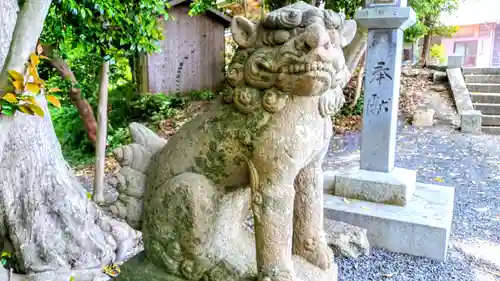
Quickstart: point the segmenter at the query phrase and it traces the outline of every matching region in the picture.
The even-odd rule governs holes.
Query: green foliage
[[[344,0],[340,1],[332,0],[326,0],[325,3],[325,7],[326,9],[330,9],[336,12],[345,14],[346,18],[347,19],[351,19],[354,17],[354,13],[360,8],[364,5],[364,0]]]
[[[158,20],[161,17],[168,19],[167,0],[122,1],[116,0],[89,0],[85,1],[71,0],[58,0],[53,2],[47,18],[42,37],[42,41],[47,44],[56,45],[68,40],[73,44],[70,48],[75,48],[80,45],[86,48],[87,52],[96,54],[107,59],[111,59],[117,55],[128,56],[141,52],[151,52],[157,50],[156,42],[162,39],[162,30]]]
[[[174,95],[154,94],[146,94],[140,95],[135,91],[136,87],[130,81],[129,83],[118,85],[109,91],[108,105],[108,123],[107,150],[109,154],[115,148],[131,142],[131,137],[127,126],[132,122],[144,123],[151,128],[156,128],[159,122],[166,119],[174,117],[187,103],[193,100],[210,100],[215,96],[213,92],[207,91],[193,92],[180,97]],[[65,157],[71,165],[77,165],[91,163],[94,159],[94,149],[81,122],[77,109],[68,103],[64,103],[65,105],[60,110],[51,112],[55,129],[62,147],[63,153]],[[93,91],[92,95],[87,96],[89,102],[95,111],[97,104],[97,91]],[[116,78],[109,82],[116,85]]]
[[[404,41],[408,43],[412,43],[417,41],[420,37],[421,38],[427,34],[428,30],[428,29],[424,24],[423,22],[417,20],[416,24],[415,24],[404,31]]]
[[[357,116],[362,115],[363,110],[364,98],[364,91],[362,91],[360,96],[357,101],[356,106],[355,104],[354,108],[350,108],[350,103],[345,103],[344,105],[337,114],[337,118],[338,117]]]
[[[190,4],[190,8],[189,15],[193,16],[202,14],[207,10],[211,8],[217,8],[216,2],[218,2],[215,0],[196,0],[191,3]]]
[[[448,27],[443,25],[439,20],[441,13],[451,13],[458,9],[460,0],[409,0],[409,4],[415,11],[417,15],[417,23],[405,31],[405,41],[411,43],[426,35],[433,35],[449,37],[458,30],[455,26]]]

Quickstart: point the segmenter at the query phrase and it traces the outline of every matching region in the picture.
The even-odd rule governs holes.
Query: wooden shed
[[[139,72],[138,79],[140,91],[142,92],[171,94],[210,89],[215,90],[223,80],[225,57],[225,41],[224,32],[231,22],[231,18],[216,10],[210,9],[204,15],[194,16],[188,16],[190,0],[174,0],[168,2],[171,6],[169,13],[170,17],[168,20],[162,20],[164,25],[163,30],[164,40],[159,43],[162,51],[140,57],[138,67]]]

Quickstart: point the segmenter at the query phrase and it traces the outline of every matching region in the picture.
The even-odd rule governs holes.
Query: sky
[[[500,0],[465,0],[461,4],[459,9],[451,15],[447,14],[444,14],[441,16],[441,20],[444,25],[458,25],[477,24],[481,23],[488,22],[500,21]]]

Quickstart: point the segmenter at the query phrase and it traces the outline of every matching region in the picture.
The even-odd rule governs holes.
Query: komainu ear
[[[251,21],[243,17],[239,16],[235,16],[231,24],[231,30],[233,39],[240,47],[245,48],[251,47],[255,43],[256,39],[257,31],[257,25]]]
[[[343,48],[349,44],[350,44],[354,37],[356,33],[357,27],[356,21],[352,20],[347,20],[345,21],[344,22],[342,32],[342,42],[341,47]]]

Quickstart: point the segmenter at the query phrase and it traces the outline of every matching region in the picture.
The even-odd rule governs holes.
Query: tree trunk
[[[99,204],[104,203],[104,185],[105,163],[105,157],[107,133],[107,115],[108,93],[109,61],[103,61],[100,77],[100,90],[99,94],[98,117],[98,135],[97,133],[98,140],[96,148],[96,161],[94,183],[94,192],[92,197],[93,201]]]
[[[94,147],[96,146],[97,132],[97,123],[93,111],[92,107],[86,99],[82,97],[82,93],[81,89],[77,87],[77,82],[76,78],[74,74],[71,70],[66,62],[60,57],[55,56],[51,46],[44,46],[44,55],[52,59],[50,61],[51,66],[55,68],[59,73],[61,77],[65,80],[69,80],[72,86],[69,90],[68,94],[72,103],[77,109],[79,113],[82,122],[87,132],[89,138]]]
[[[37,280],[68,281],[71,273],[78,281],[92,280],[102,266],[124,258],[137,244],[140,234],[124,223],[113,219],[104,213],[86,197],[86,193],[62,157],[61,149],[54,130],[43,94],[36,99],[46,113],[44,117],[33,116],[17,113],[12,117],[0,116],[0,241],[11,246],[14,256],[19,262],[21,271],[27,273],[27,280]],[[34,49],[51,2],[50,0],[26,0],[19,14],[7,57],[0,78],[2,85],[7,85],[6,71],[11,69],[24,73],[25,64],[29,55]]]
[[[428,34],[424,36],[424,40],[421,55],[420,60],[420,64],[423,66],[425,66],[427,62],[428,55],[429,55],[431,39],[431,35],[429,34]]]
[[[352,74],[355,70],[366,51],[367,45],[367,29],[363,28],[358,25],[357,31],[355,36],[351,43],[344,49],[344,53],[346,61],[347,67]]]
[[[364,78],[365,66],[364,61],[366,56],[364,55],[363,55],[360,61],[361,65],[358,75],[357,79],[355,95],[349,106],[350,109],[354,109],[361,95]]]

